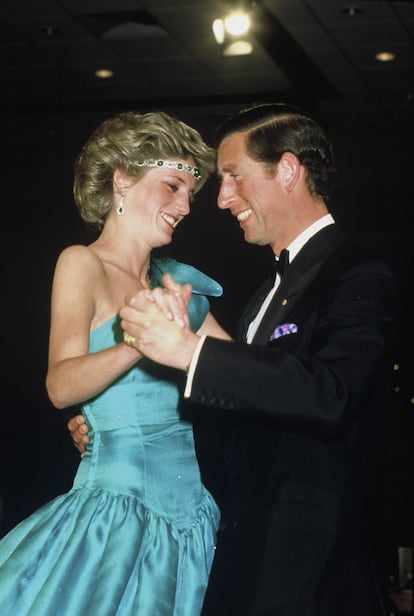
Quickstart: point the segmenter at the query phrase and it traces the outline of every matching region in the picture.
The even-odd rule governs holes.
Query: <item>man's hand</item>
[[[156,303],[163,312],[167,319],[176,321],[179,325],[184,326],[189,325],[187,306],[191,298],[192,288],[190,284],[183,285],[177,284],[169,274],[166,274],[162,277],[163,287],[157,287],[153,289],[146,289],[143,293],[148,300]],[[133,295],[132,293],[126,297],[126,305],[133,296]]]
[[[191,298],[192,292],[192,288],[190,284],[181,285],[175,282],[173,278],[169,274],[165,274],[162,278],[163,288],[154,289],[153,299],[163,311],[169,320],[174,320],[182,326],[189,325],[187,306]]]
[[[164,290],[160,288],[154,289],[150,292],[146,290],[128,297],[126,305],[120,310],[121,325],[125,333],[129,335],[128,344],[132,345],[144,355],[159,363],[184,370],[187,369],[199,340],[198,336],[192,333],[189,328],[187,312],[183,313],[183,300],[185,304],[185,288],[179,286],[177,291],[170,289]],[[176,284],[171,280],[171,286]]]
[[[79,451],[82,457],[85,455],[86,446],[89,442],[88,432],[88,428],[84,419],[83,415],[77,415],[70,420],[67,425],[74,445]]]

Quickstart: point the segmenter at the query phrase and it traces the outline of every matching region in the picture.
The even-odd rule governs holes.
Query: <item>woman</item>
[[[80,405],[88,423],[90,443],[80,464],[72,489],[44,506],[10,532],[0,543],[0,604],[3,613],[36,616],[55,616],[59,614],[114,616],[196,616],[200,612],[212,560],[219,513],[214,500],[202,484],[195,455],[191,425],[180,419],[178,409],[180,374],[141,357],[136,350],[124,342],[117,314],[129,293],[159,285],[166,272],[182,283],[191,283],[193,291],[189,306],[190,322],[193,330],[227,338],[210,313],[205,295],[220,295],[222,287],[199,271],[170,259],[151,258],[152,249],[168,244],[178,223],[189,213],[191,198],[201,187],[214,167],[214,152],[203,141],[197,131],[161,112],[142,114],[126,112],[104,122],[84,146],[75,165],[74,198],[84,220],[101,230],[97,240],[88,246],[72,245],[60,253],[53,280],[47,388],[52,403],[58,408]]]

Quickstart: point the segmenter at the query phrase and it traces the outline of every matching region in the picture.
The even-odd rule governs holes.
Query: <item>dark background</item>
[[[4,0],[0,17],[0,135],[1,183],[2,344],[1,365],[3,399],[0,421],[2,440],[0,464],[1,534],[49,499],[70,487],[78,460],[65,426],[69,412],[53,410],[45,392],[51,280],[58,253],[70,243],[89,243],[94,237],[84,226],[72,201],[72,168],[81,145],[102,120],[123,110],[163,110],[197,127],[211,144],[215,127],[227,113],[255,102],[279,101],[297,104],[315,111],[333,138],[339,171],[331,208],[339,225],[386,260],[395,273],[399,292],[398,309],[389,360],[389,388],[378,415],[376,455],[372,470],[371,499],[379,556],[387,578],[396,574],[396,547],[413,545],[414,378],[412,289],[414,277],[413,215],[414,67],[414,2],[361,1],[352,18],[340,0],[268,0],[257,4],[268,12],[266,36],[257,31],[254,56],[244,59],[220,59],[205,23],[216,9],[232,3],[213,0],[186,1],[84,0]],[[236,222],[216,207],[217,183],[213,177],[200,194],[189,218],[178,227],[172,244],[164,253],[199,267],[224,285],[224,297],[211,303],[214,314],[231,333],[249,296],[269,272],[272,257],[267,249],[246,245]],[[380,42],[398,53],[395,65],[380,68],[372,58]],[[91,82],[93,71],[104,60],[116,71],[112,83]],[[118,38],[111,27],[124,27]]]
[[[89,134],[109,112],[91,113],[22,114],[9,120],[7,147],[3,149],[1,193],[2,213],[1,243],[3,271],[3,340],[1,360],[3,390],[1,468],[2,474],[3,532],[53,496],[69,488],[78,459],[65,427],[68,412],[54,410],[47,398],[44,384],[47,362],[50,287],[57,255],[67,244],[91,241],[95,236],[85,228],[73,204],[71,190],[73,161],[80,147]],[[412,140],[405,134],[387,135],[388,143],[395,139],[395,147],[383,148],[385,130],[343,131],[331,125],[338,160],[339,174],[331,208],[338,222],[352,235],[383,257],[395,272],[399,289],[399,311],[389,363],[390,379],[389,397],[384,401],[385,419],[379,411],[377,462],[373,479],[373,496],[381,550],[385,551],[385,566],[391,570],[395,565],[391,558],[394,545],[412,545],[413,515],[413,383],[411,293],[413,279],[412,208],[414,203],[412,182],[411,157],[407,155]],[[173,243],[163,253],[198,266],[221,282],[226,290],[222,299],[212,301],[212,309],[218,319],[232,331],[247,298],[268,273],[272,255],[267,249],[246,245],[237,224],[226,212],[219,211],[215,203],[217,187],[213,177],[200,194],[189,217],[176,231]],[[213,126],[201,126],[187,109],[171,109],[166,105],[165,110],[198,127],[211,141]]]

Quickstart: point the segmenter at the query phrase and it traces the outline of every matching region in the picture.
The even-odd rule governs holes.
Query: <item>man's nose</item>
[[[226,209],[230,207],[234,196],[234,192],[231,187],[227,180],[223,180],[220,185],[217,202],[220,209]]]

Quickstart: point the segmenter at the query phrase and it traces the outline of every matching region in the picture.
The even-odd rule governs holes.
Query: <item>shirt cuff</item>
[[[184,393],[184,398],[189,398],[191,395],[193,377],[197,366],[199,355],[203,346],[206,336],[202,335],[196,347],[187,372],[187,379],[185,388]]]

